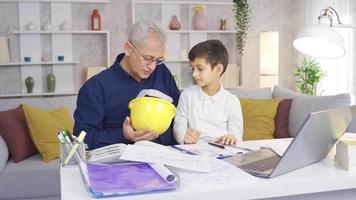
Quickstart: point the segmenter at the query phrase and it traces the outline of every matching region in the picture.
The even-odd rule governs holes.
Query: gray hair
[[[159,44],[163,47],[165,46],[166,40],[166,36],[164,31],[157,25],[151,21],[146,19],[144,20],[138,21],[134,23],[130,30],[128,38],[128,40],[138,45],[142,44],[146,38],[152,34],[156,37],[155,38]]]

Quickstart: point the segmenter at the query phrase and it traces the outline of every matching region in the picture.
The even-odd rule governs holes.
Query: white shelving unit
[[[65,3],[106,3],[110,1],[108,0],[0,0],[0,2],[48,2]]]
[[[44,96],[66,96],[75,95],[79,93],[77,92],[45,92],[38,92],[34,93],[28,93],[22,94],[24,93],[12,94],[0,94],[0,98],[4,98],[17,97],[27,97]]]
[[[0,66],[18,66],[22,65],[20,66],[33,65],[60,65],[73,64],[77,64],[80,62],[76,61],[71,61],[73,62],[65,61],[62,62],[56,61],[52,62],[22,62],[14,63],[0,64]]]
[[[72,22],[72,13],[71,9],[72,3],[106,3],[110,0],[11,0],[0,0],[0,2],[17,2],[19,11],[19,31],[13,31],[13,34],[18,34],[20,43],[20,62],[13,62],[4,64],[0,64],[0,67],[7,66],[21,66],[21,81],[22,85],[21,93],[13,94],[0,94],[0,98],[9,97],[43,96],[72,95],[78,94],[74,91],[73,68],[81,61],[73,61],[72,39],[72,35],[77,34],[100,34],[106,36],[107,56],[107,61],[106,65],[109,66],[110,62],[110,40],[109,31],[71,30],[61,30],[61,26],[64,21]],[[55,30],[47,31],[39,30],[42,24],[40,19],[41,5],[39,5],[44,2],[50,3],[50,22]],[[43,88],[46,78],[43,73],[43,65],[51,65],[51,70],[56,78],[56,85],[55,92],[51,93],[45,92],[47,88]],[[42,61],[41,36],[45,34],[50,35],[51,43],[51,53],[52,61]],[[28,76],[32,76],[35,82],[33,90],[33,93],[28,94],[26,89],[25,80]],[[30,31],[27,29],[30,22],[36,26],[38,30]],[[57,61],[57,56],[64,56],[64,61]],[[31,62],[23,62],[25,57],[31,57]]]
[[[218,22],[221,16],[226,16],[230,19],[234,19],[233,6],[233,2],[215,2],[193,1],[158,1],[136,0],[132,0],[132,23],[144,18],[148,18],[164,27],[167,34],[166,55],[166,62],[173,75],[177,77],[182,84],[182,67],[189,65],[187,55],[190,49],[196,44],[206,40],[221,36],[226,37],[229,41],[225,43],[230,43],[233,41],[236,31],[232,25],[229,26],[227,30],[219,30]],[[193,30],[191,20],[193,16],[193,7],[197,5],[201,5],[205,7],[205,13],[208,18],[209,22],[207,30]],[[181,30],[169,30],[168,26],[173,15],[176,15],[181,24]],[[235,76],[236,80],[234,86],[228,85],[228,87],[236,87],[238,84],[238,69],[230,69],[238,66],[236,65],[232,65],[227,69],[234,73],[231,76]],[[232,80],[230,76],[229,80]]]

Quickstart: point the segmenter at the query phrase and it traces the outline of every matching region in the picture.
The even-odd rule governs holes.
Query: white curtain
[[[346,54],[342,58],[334,59],[316,59],[321,65],[322,69],[326,72],[326,75],[317,86],[317,95],[328,95],[342,93],[350,93],[355,94],[356,90],[355,83],[356,83],[355,76],[356,68],[354,56],[356,55],[355,50],[355,30],[350,28],[336,28],[334,29],[342,35],[344,42],[344,46],[346,50]],[[321,10],[329,6],[333,7],[338,13],[342,24],[355,24],[355,18],[356,4],[355,0],[303,0],[302,13],[305,18],[304,26],[307,27],[318,23],[317,19],[320,14]],[[335,13],[333,17],[333,23],[338,23]]]

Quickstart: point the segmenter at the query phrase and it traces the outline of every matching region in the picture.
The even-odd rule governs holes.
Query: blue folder
[[[167,183],[149,164],[137,162],[129,162],[127,163],[104,164],[92,163],[81,163],[80,169],[84,183],[91,196],[98,198],[116,196],[137,194],[169,190],[175,190],[178,186],[178,182]]]

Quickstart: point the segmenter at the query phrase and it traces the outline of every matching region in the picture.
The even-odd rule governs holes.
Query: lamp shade
[[[260,87],[262,88],[269,87],[273,87],[273,86],[278,84],[278,79],[279,57],[279,33],[276,31],[267,31],[265,32],[261,32],[260,35]]]
[[[345,54],[345,50],[343,46],[343,40],[338,32],[332,29],[330,25],[330,20],[326,17],[320,17],[318,25],[313,26],[303,30],[298,34],[297,39],[294,40],[293,45],[296,49],[303,53],[314,57],[325,58],[337,58],[341,57]]]

